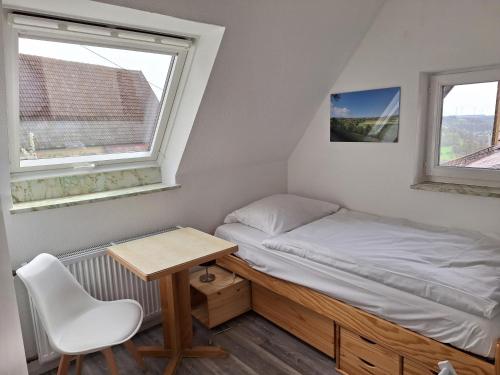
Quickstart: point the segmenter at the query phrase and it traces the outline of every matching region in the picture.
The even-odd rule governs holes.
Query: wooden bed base
[[[354,372],[363,373],[372,373],[372,371],[349,370],[349,352],[360,352],[363,348],[347,348],[351,341],[355,346],[358,334],[360,339],[377,346],[372,352],[384,351],[398,357],[399,365],[396,374],[411,375],[431,375],[438,372],[438,361],[449,360],[459,375],[500,375],[500,340],[496,346],[495,362],[463,351],[424,336],[306,287],[279,279],[253,269],[244,261],[231,254],[216,261],[218,265],[239,275],[252,282],[253,302],[253,309],[320,350],[333,357],[337,357],[337,366],[341,373],[350,375]],[[362,359],[358,367],[372,365]],[[315,321],[307,328],[309,317]],[[387,375],[388,370],[379,372]],[[329,342],[329,337],[333,338],[333,342]],[[331,326],[325,326],[325,321]],[[354,336],[353,340],[348,336]]]

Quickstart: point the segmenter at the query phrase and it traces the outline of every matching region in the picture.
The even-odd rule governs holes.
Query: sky
[[[23,38],[19,38],[19,53],[53,58],[70,61],[86,63],[118,68],[119,67],[131,70],[141,70],[158,99],[160,101],[168,73],[172,57],[168,55],[156,53],[133,51],[124,49],[100,47],[88,45],[80,45],[72,43],[66,43]]]
[[[448,93],[443,102],[443,116],[483,115],[494,116],[495,112],[498,82],[490,82],[471,84],[457,85]]]
[[[399,115],[399,110],[400,88],[388,88],[384,89],[379,89],[337,94],[341,96],[337,100],[333,94],[331,97],[331,117],[355,118],[370,117],[382,117],[394,115]]]

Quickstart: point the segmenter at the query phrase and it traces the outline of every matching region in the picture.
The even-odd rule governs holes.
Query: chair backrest
[[[89,295],[81,286],[61,262],[54,256],[47,254],[40,254],[30,262],[17,270],[17,274],[25,285],[34,303],[43,325],[52,344],[57,340],[58,332],[65,324],[84,312],[95,306],[99,302]]]

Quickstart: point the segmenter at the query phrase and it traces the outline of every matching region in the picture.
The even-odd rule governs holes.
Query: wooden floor
[[[210,340],[228,350],[231,354],[227,359],[184,359],[177,375],[219,375],[223,374],[238,375],[313,375],[338,374],[334,369],[335,364],[333,360],[304,343],[253,312],[250,312],[212,330],[208,330],[195,321],[194,326],[194,343],[199,344],[206,343]],[[121,375],[135,375],[143,373],[124,348],[117,346],[114,350]],[[85,357],[82,375],[104,375],[108,374],[104,359],[101,354],[93,354]],[[162,343],[161,328],[157,326],[137,335],[133,342],[139,345],[153,345]],[[166,359],[155,359],[150,358],[146,359],[148,369],[144,374],[151,375],[162,374],[166,363]],[[57,371],[52,371],[45,375],[55,375]],[[69,373],[74,375],[74,365]]]

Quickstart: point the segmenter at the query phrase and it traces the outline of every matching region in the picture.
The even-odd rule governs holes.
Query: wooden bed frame
[[[474,355],[426,337],[309,288],[279,279],[253,269],[244,261],[231,254],[216,261],[218,265],[252,282],[253,303],[252,307],[257,312],[332,357],[337,357],[337,367],[341,373],[352,375],[359,373],[373,373],[369,371],[349,371],[347,356],[344,362],[342,345],[348,346],[348,340],[341,341],[342,333],[358,335],[364,340],[376,346],[380,349],[398,357],[400,362],[396,373],[407,375],[435,375],[439,370],[437,365],[439,361],[447,360],[451,362],[458,375],[500,375],[500,339],[496,345],[495,361]],[[387,371],[373,370],[375,374],[387,374]],[[346,367],[341,366],[345,361]]]

